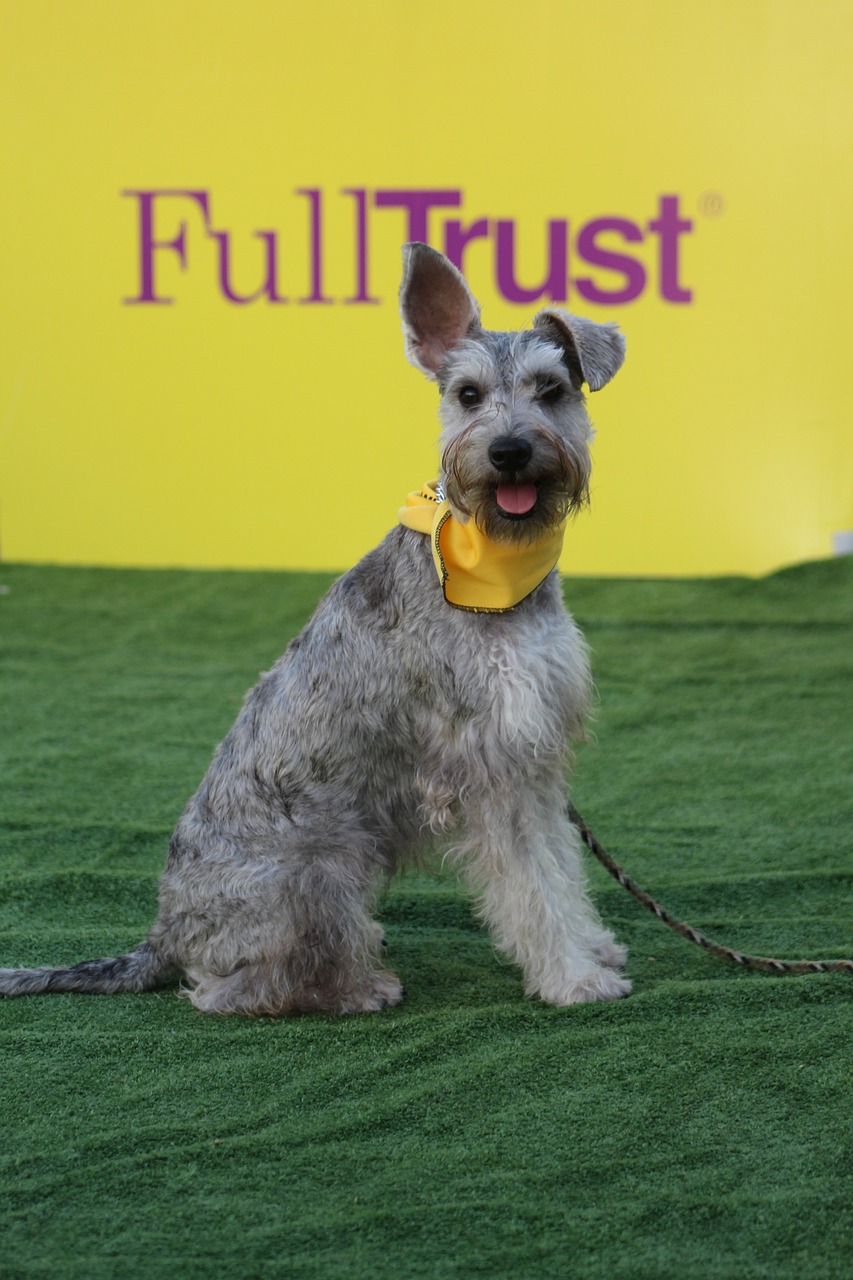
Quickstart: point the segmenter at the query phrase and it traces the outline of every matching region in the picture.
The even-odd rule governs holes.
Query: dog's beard
[[[516,472],[502,474],[490,465],[486,452],[488,441],[471,439],[478,425],[475,421],[450,441],[442,456],[442,478],[446,495],[455,511],[473,519],[485,536],[494,541],[524,546],[534,544],[589,502],[590,459],[586,444],[575,445],[544,427],[537,426],[535,435],[526,437],[534,444],[531,461]],[[535,486],[537,498],[530,509],[519,513],[503,508],[499,501],[499,488]]]

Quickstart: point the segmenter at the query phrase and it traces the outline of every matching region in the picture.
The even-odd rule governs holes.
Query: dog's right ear
[[[413,242],[403,246],[404,271],[400,294],[400,302],[407,356],[410,362],[432,380],[436,380],[448,350],[479,328],[480,309],[461,274],[445,256],[423,243]]]
[[[615,323],[599,322],[572,315],[558,308],[542,310],[534,319],[534,328],[543,332],[563,350],[572,381],[578,390],[585,381],[591,392],[601,389],[618,371],[625,359],[626,340]]]

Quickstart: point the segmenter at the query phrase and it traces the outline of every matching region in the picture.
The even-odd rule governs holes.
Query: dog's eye
[[[479,404],[481,400],[481,395],[479,389],[473,385],[466,385],[460,389],[458,396],[460,403],[466,407],[473,407]]]
[[[564,389],[560,383],[549,384],[539,390],[538,395],[539,400],[547,404],[555,404],[563,397]]]

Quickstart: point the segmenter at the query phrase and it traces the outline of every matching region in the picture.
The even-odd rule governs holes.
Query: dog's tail
[[[13,996],[48,993],[69,992],[92,994],[112,994],[122,992],[140,992],[166,985],[180,973],[178,967],[150,942],[144,941],[133,951],[123,956],[85,961],[69,967],[0,969],[0,996]]]

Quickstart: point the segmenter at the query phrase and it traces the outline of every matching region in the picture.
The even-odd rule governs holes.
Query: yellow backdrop
[[[405,492],[435,474],[436,391],[404,362],[396,305],[401,243],[414,233],[460,258],[490,327],[519,327],[551,299],[594,318],[619,320],[628,337],[628,363],[614,383],[590,400],[598,431],[592,504],[568,536],[563,566],[575,573],[751,573],[830,553],[833,533],[853,529],[853,430],[850,341],[853,102],[853,7],[845,0],[645,0],[610,0],[604,7],[573,0],[432,0],[429,5],[347,0],[145,0],[3,0],[3,131],[0,536],[5,559],[135,565],[347,567],[388,529]]]

